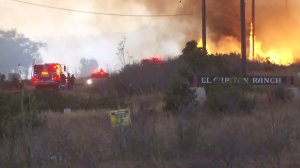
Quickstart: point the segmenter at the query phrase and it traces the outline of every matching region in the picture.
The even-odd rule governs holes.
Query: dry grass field
[[[78,79],[74,89],[61,91],[55,90],[35,90],[30,87],[25,87],[25,97],[19,89],[7,91],[3,88],[0,92],[0,112],[1,116],[0,134],[0,168],[121,168],[225,168],[295,168],[300,167],[300,95],[291,96],[287,89],[291,86],[271,86],[267,85],[255,86],[247,86],[213,87],[207,92],[215,95],[202,105],[192,103],[184,106],[177,105],[186,101],[180,97],[183,93],[179,84],[179,101],[172,105],[178,109],[166,110],[166,91],[170,88],[172,79],[176,76],[179,65],[174,61],[169,64],[156,66],[151,65],[144,67],[139,65],[127,66],[120,74],[112,75],[110,79],[92,87],[85,86],[85,79]],[[250,64],[249,69],[249,75],[280,75],[294,76],[294,88],[300,88],[300,81],[296,74],[300,71],[300,66],[281,67],[267,64]],[[131,111],[131,124],[127,126],[112,127],[108,111],[127,108]],[[170,94],[171,100],[178,100],[178,95]],[[225,63],[216,61],[220,66],[220,74]],[[63,112],[66,107],[71,108],[71,112]],[[236,62],[228,60],[232,65]],[[215,71],[217,66],[209,70]]]
[[[30,143],[19,133],[13,140],[7,137],[1,141],[0,152],[0,167],[37,167],[46,168],[85,167],[92,168],[105,167],[109,168],[128,167],[150,167],[187,167],[191,168],[200,167],[299,167],[300,148],[300,114],[299,110],[300,104],[298,98],[285,102],[273,99],[265,99],[267,93],[257,93],[260,97],[259,101],[251,113],[246,115],[214,115],[204,106],[193,107],[185,110],[183,140],[178,137],[178,118],[163,110],[163,96],[159,94],[153,94],[128,97],[126,101],[128,106],[131,110],[132,124],[123,128],[111,126],[108,112],[115,109],[78,110],[67,113],[61,113],[49,111],[40,114],[44,121],[40,126],[34,128],[30,136]],[[30,165],[28,165],[28,150],[29,146],[31,150]]]

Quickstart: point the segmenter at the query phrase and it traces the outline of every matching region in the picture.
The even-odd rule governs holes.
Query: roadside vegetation
[[[79,79],[74,89],[62,91],[45,89],[37,90],[31,90],[24,87],[19,87],[9,90],[5,81],[0,79],[0,168],[26,167],[30,168],[37,167],[47,168],[84,167],[94,168],[101,167],[113,168],[122,167],[141,167],[145,168],[162,167],[201,167],[205,168],[216,167],[232,168],[237,167],[245,168],[260,167],[272,168],[295,167],[300,167],[299,159],[300,155],[299,99],[291,94],[284,86],[266,86],[224,85],[217,83],[205,87],[207,98],[203,105],[195,102],[195,92],[189,89],[191,78],[196,75],[229,76],[240,76],[240,57],[236,54],[219,54],[209,55],[203,49],[197,48],[196,41],[189,41],[179,57],[167,60],[161,64],[150,63],[126,65],[119,73],[112,74],[110,78],[88,87]],[[288,67],[284,67],[267,63],[249,63],[249,74],[262,75],[291,75],[296,76],[300,69],[296,64]],[[122,127],[112,127],[109,118],[109,111],[128,107],[131,112],[131,125]],[[295,86],[299,87],[299,80],[295,78]],[[63,112],[67,107],[71,112]]]

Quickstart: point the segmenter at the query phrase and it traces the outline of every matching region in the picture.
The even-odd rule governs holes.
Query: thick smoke
[[[238,38],[240,37],[239,29],[240,25],[239,11],[240,7],[239,0],[207,0],[207,25],[209,29],[209,34],[211,39],[216,40],[220,40],[224,36],[232,36]],[[192,17],[177,17],[173,22],[174,26],[172,26],[174,32],[169,32],[176,34],[176,27],[183,27],[180,25],[185,25],[185,29],[187,34],[187,38],[189,38],[190,34],[189,32],[193,31],[194,38],[201,35],[201,12],[202,8],[201,4],[201,0],[176,0],[178,1],[170,0],[163,0],[165,1],[157,0],[139,0],[135,1],[147,7],[150,12],[159,14],[164,13],[180,13],[187,14],[192,13],[196,14]],[[177,10],[170,11],[170,9],[175,9]]]
[[[125,35],[127,40],[126,46],[129,53],[135,60],[154,55],[173,55],[180,54],[180,50],[184,47],[185,43],[190,40],[199,40],[201,37],[201,0],[86,0],[79,0],[75,1],[71,0],[58,1],[50,0],[28,0],[28,1],[52,6],[82,10],[109,13],[132,14],[155,14],[196,13],[192,16],[170,17],[117,17],[87,14],[49,9],[16,3],[17,2],[3,1],[5,4],[0,6],[0,20],[3,29],[8,29],[15,28],[20,32],[31,38],[50,43],[48,46],[48,54],[44,54],[44,60],[54,59],[63,60],[67,65],[70,61],[79,63],[80,58],[96,58],[101,67],[105,66],[117,60],[117,50],[118,44]],[[285,4],[286,0],[256,0],[256,39],[262,42],[262,48],[269,50],[273,48],[282,48],[286,47],[292,49],[293,55],[299,51],[297,47],[300,31],[298,11],[300,9],[298,0],[289,0],[289,4]],[[234,51],[239,52],[240,28],[240,0],[207,0],[207,24],[208,30],[207,35],[209,44],[214,51],[227,52]],[[247,32],[249,35],[249,30],[251,18],[251,0],[246,0]]]
[[[256,0],[256,38],[262,42],[262,43],[267,49],[280,47],[287,46],[297,51],[297,41],[300,37],[299,28],[300,30],[299,21],[299,17],[296,12],[300,10],[300,2],[284,0]],[[232,38],[239,42],[240,38],[240,0],[207,0],[207,24],[208,30],[207,34],[209,39],[215,43],[223,43],[224,39]],[[201,0],[181,0],[177,1],[171,0],[164,0],[163,2],[160,0],[138,0],[137,2],[142,4],[147,7],[149,11],[156,13],[160,12],[163,13],[170,12],[169,8],[174,10],[174,6],[180,2],[180,6],[175,13],[196,13],[195,18],[189,18],[181,17],[177,18],[177,22],[173,22],[172,29],[168,32],[171,34],[176,34],[178,27],[182,28],[182,25],[185,25],[185,29],[186,35],[184,39],[185,41],[201,37]],[[247,33],[249,35],[251,19],[251,0],[246,0],[246,13]]]
[[[256,25],[257,32],[256,36],[260,39],[267,48],[280,48],[285,47],[293,49],[296,51],[298,47],[298,41],[300,37],[300,22],[298,12],[300,8],[299,4],[293,3],[287,4],[283,3],[286,1],[278,1],[278,0],[274,2],[269,4],[264,3],[259,5],[257,9],[257,27]]]

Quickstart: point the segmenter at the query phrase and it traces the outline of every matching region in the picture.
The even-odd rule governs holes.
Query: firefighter
[[[67,88],[70,89],[71,89],[71,77],[70,73],[67,73]]]
[[[62,74],[61,77],[61,83],[63,86],[64,88],[66,83],[66,78],[65,74]]]
[[[76,79],[73,73],[72,76],[71,75],[69,82],[70,80],[70,88],[73,88],[74,86],[75,81]]]

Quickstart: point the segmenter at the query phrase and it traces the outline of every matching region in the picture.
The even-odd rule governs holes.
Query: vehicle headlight
[[[91,85],[93,83],[92,80],[93,79],[89,79],[85,82],[89,85]]]

